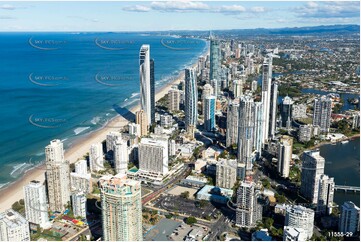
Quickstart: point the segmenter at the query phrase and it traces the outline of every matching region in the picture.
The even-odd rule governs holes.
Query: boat
[[[344,140],[340,142],[343,144],[346,144],[350,142],[348,140]]]

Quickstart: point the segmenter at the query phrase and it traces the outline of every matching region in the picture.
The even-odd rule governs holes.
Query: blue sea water
[[[139,50],[142,44],[149,44],[151,57],[155,62],[155,71],[156,89],[160,88],[171,81],[186,67],[194,63],[200,55],[204,53],[207,47],[207,42],[200,40],[191,40],[177,38],[136,33],[0,33],[0,40],[0,101],[0,187],[18,178],[35,163],[44,159],[44,148],[52,139],[57,138],[64,141],[65,147],[69,147],[74,140],[102,127],[109,120],[123,110],[137,104],[139,99],[139,67],[138,60]]]

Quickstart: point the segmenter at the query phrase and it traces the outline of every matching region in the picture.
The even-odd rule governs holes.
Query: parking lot
[[[219,213],[215,207],[209,202],[202,202],[205,204],[202,206],[196,206],[197,202],[199,205],[199,201],[192,200],[183,198],[179,196],[167,195],[163,195],[153,201],[155,207],[166,210],[170,212],[175,212],[184,214],[200,218],[205,219],[209,218],[214,219],[218,217]]]
[[[69,238],[70,238],[80,231],[83,228],[78,227],[74,225],[71,225],[67,223],[58,222],[54,222],[51,229],[49,231],[48,235],[52,234],[55,235],[60,235],[55,237],[60,237],[63,239],[61,240],[66,240]]]

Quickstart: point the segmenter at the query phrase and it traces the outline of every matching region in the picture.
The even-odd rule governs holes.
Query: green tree
[[[286,201],[286,197],[284,195],[280,195],[276,193],[275,196],[275,197],[277,201],[277,202],[281,203],[285,203]]]
[[[191,216],[192,217],[188,217],[185,222],[186,222],[186,224],[190,225],[194,225],[192,224],[197,223],[197,219],[195,217]]]
[[[271,185],[268,179],[262,179],[262,183],[263,187],[267,188],[268,190],[271,186]]]
[[[270,229],[273,225],[274,221],[272,218],[266,217],[264,218],[263,219],[263,224],[269,231]]]
[[[184,191],[186,192],[183,192],[179,195],[183,198],[188,199],[190,195],[189,191]]]

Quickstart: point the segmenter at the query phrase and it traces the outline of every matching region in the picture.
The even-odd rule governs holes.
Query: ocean
[[[2,61],[0,67],[1,78],[0,85],[0,109],[2,113],[0,120],[0,188],[14,181],[23,175],[25,171],[44,161],[44,148],[51,140],[56,138],[64,141],[65,148],[69,147],[74,140],[84,136],[102,127],[112,118],[139,103],[139,51],[142,44],[149,44],[151,57],[155,63],[155,70],[156,90],[175,79],[183,69],[195,63],[199,56],[203,54],[208,47],[206,41],[193,39],[185,39],[177,37],[153,35],[138,33],[0,33],[0,57]]]

